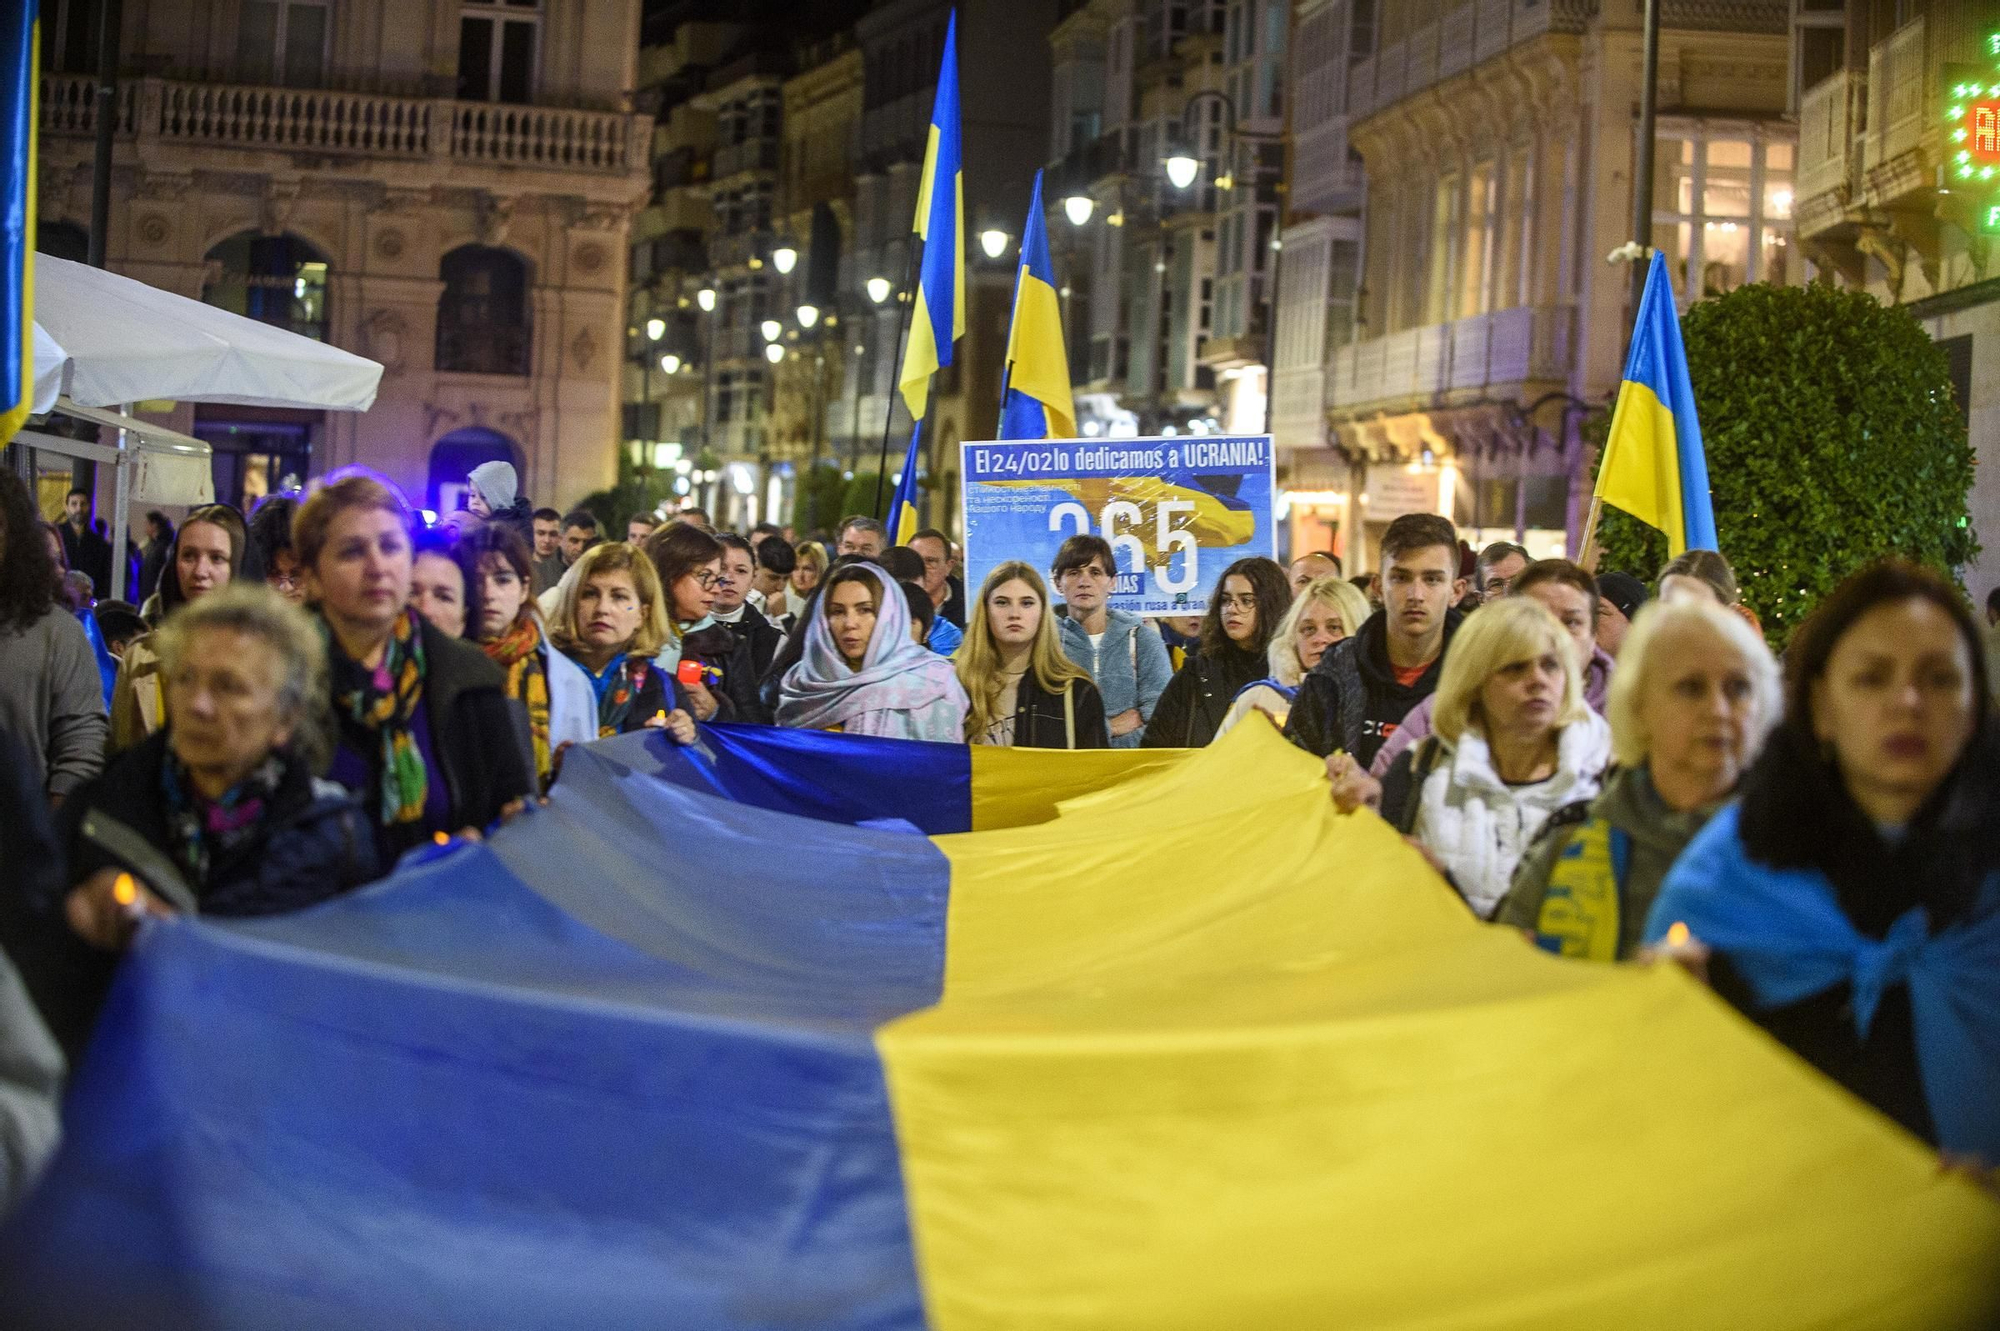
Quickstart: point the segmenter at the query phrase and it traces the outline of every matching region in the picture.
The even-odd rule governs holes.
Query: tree
[[[1692,306],[1683,319],[1683,332],[1703,435],[1720,544],[1774,646],[1781,646],[1801,621],[1845,576],[1882,555],[1899,554],[1952,576],[1979,551],[1966,509],[1974,462],[1942,352],[1904,310],[1883,306],[1871,296],[1816,283],[1802,288],[1754,284]],[[1667,557],[1663,535],[1608,507],[1599,526],[1605,567],[1652,574]]]

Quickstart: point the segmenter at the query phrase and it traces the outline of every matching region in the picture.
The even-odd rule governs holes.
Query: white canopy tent
[[[124,415],[130,402],[166,400],[361,411],[373,404],[383,371],[380,364],[326,344],[89,266],[36,254],[34,411],[60,414],[117,430],[115,446],[24,430],[16,438],[31,469],[39,451],[113,465],[113,549],[121,549],[132,497],[163,503],[189,505],[213,501],[209,446],[199,440]],[[125,559],[113,558],[112,596],[124,595]]]

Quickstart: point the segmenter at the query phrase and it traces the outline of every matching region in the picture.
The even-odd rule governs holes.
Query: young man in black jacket
[[[1408,514],[1393,521],[1381,541],[1383,608],[1365,621],[1360,630],[1328,650],[1302,682],[1284,732],[1292,742],[1322,757],[1343,751],[1365,770],[1379,748],[1411,709],[1435,690],[1444,653],[1463,616],[1452,606],[1465,595],[1465,581],[1457,576],[1459,553],[1455,528],[1445,517],[1428,514]]]

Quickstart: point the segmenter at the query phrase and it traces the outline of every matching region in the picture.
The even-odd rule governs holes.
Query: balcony
[[[1922,171],[1914,156],[1919,151],[1928,119],[1925,114],[1926,36],[1924,19],[1915,18],[1869,51],[1865,132],[1861,140],[1862,170],[1872,176],[1881,173],[1892,178]],[[1886,203],[1904,191],[1899,182],[1869,180],[1870,203]]]
[[[120,84],[116,130],[144,145],[179,144],[436,163],[520,167],[620,176],[644,170],[648,118],[627,113],[330,91],[178,82],[149,77]],[[49,75],[42,80],[40,127],[46,135],[89,135],[95,130],[94,80],[84,75]]]
[[[1821,81],[1801,96],[1798,169],[1796,191],[1800,235],[1809,237],[1827,221],[1837,220],[1852,197],[1856,155],[1852,150],[1864,127],[1866,77],[1858,73],[1841,72]]]
[[[1537,381],[1566,380],[1573,358],[1573,306],[1515,307],[1446,324],[1423,326],[1341,348],[1329,360],[1327,395],[1331,407],[1352,410],[1401,402],[1424,403],[1450,392],[1470,392]]]
[[[1482,62],[1547,32],[1581,33],[1596,0],[1462,0],[1449,6],[1440,21],[1424,24],[1404,39],[1384,47],[1374,58],[1355,64],[1349,81],[1348,114],[1357,120],[1460,74]],[[1784,0],[1747,0],[1736,7],[1761,11],[1774,6],[1782,21]],[[1704,21],[1689,26],[1718,26]]]

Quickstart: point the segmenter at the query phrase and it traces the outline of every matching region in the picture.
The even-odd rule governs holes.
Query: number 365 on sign
[[[1118,566],[1110,607],[1151,616],[1203,614],[1215,582],[1229,562],[1251,555],[1273,556],[1273,453],[1270,436],[1212,436],[971,442],[962,445],[963,509],[966,527],[966,580],[970,597],[993,569],[1010,560],[1026,562],[1047,577],[1064,540],[1077,535],[1101,536],[1110,545]]]

